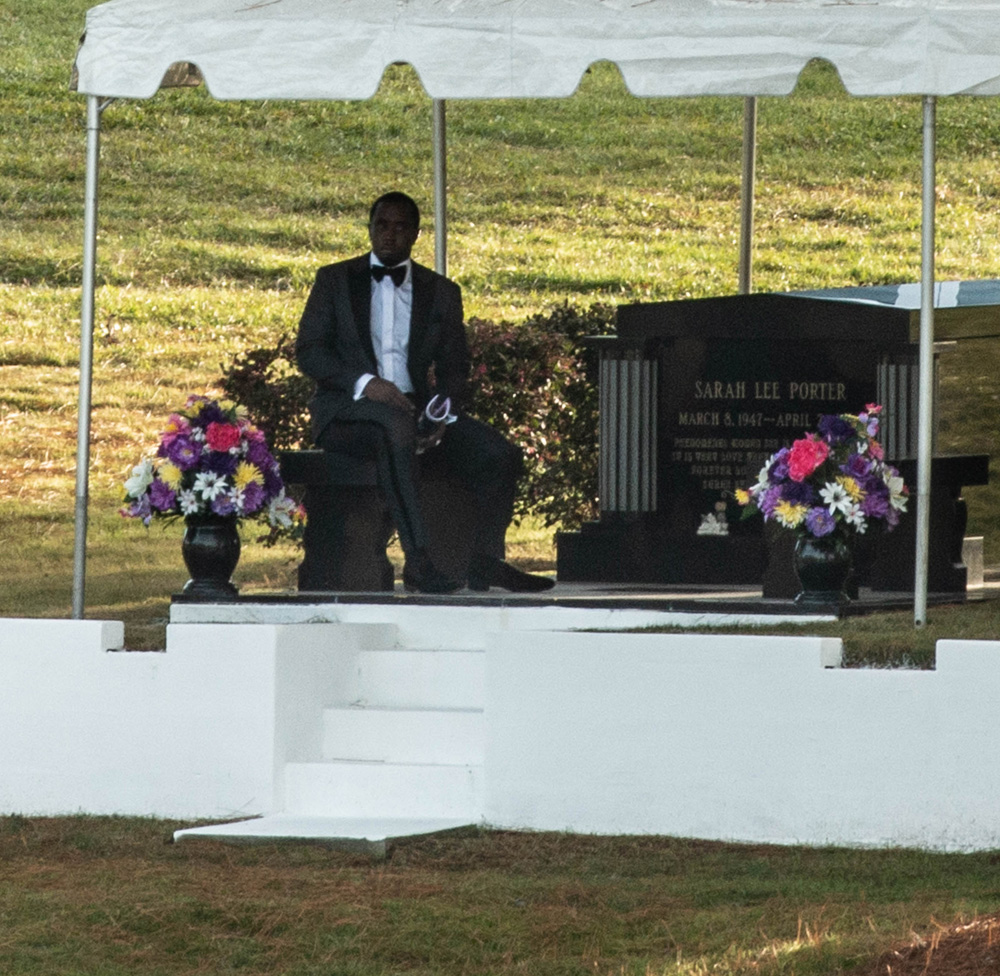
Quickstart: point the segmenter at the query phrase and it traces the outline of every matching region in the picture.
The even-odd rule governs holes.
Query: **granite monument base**
[[[792,599],[800,590],[792,564],[793,534],[756,519],[735,525],[729,534],[709,535],[674,532],[654,513],[631,516],[605,514],[599,522],[586,523],[579,532],[562,532],[557,535],[557,568],[559,581],[653,584],[762,585],[765,598]],[[928,574],[928,589],[942,593],[965,593],[968,572],[961,556],[968,514],[961,494],[964,486],[988,484],[989,455],[940,456],[933,459]],[[860,585],[882,592],[913,592],[917,511],[916,498],[911,498],[909,510],[892,533],[878,526],[857,541],[853,590]],[[905,460],[897,464],[908,486],[916,483],[916,461]]]

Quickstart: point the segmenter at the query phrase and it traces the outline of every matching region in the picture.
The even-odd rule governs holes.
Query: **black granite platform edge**
[[[643,610],[667,613],[720,614],[853,617],[879,612],[912,609],[914,604],[912,595],[863,593],[859,599],[847,602],[803,606],[791,600],[766,599],[752,594],[742,599],[727,595],[720,598],[637,594],[596,594],[592,596],[576,596],[461,593],[442,595],[414,594],[399,592],[349,592],[308,591],[239,595],[226,603],[252,605],[337,604],[411,606],[517,608],[553,608],[611,610]],[[928,605],[962,604],[982,597],[950,593],[928,594]],[[170,600],[177,604],[215,603],[176,593]]]

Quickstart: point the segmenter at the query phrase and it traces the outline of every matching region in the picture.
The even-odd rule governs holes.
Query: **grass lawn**
[[[297,976],[515,976],[837,976],[874,959],[890,946],[978,913],[997,910],[996,854],[935,854],[901,850],[870,851],[734,845],[656,837],[603,838],[485,831],[402,843],[385,862],[308,845],[229,847],[207,842],[168,843],[175,823],[127,818],[0,818],[0,920],[0,969],[8,976],[184,976],[202,973]]]

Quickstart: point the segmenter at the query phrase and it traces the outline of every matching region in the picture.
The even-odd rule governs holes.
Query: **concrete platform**
[[[235,607],[286,607],[287,618],[275,609],[266,615],[267,621],[298,622],[305,618],[293,608],[319,605],[472,607],[596,611],[634,617],[635,623],[618,622],[618,626],[647,626],[657,623],[670,624],[669,615],[677,615],[677,625],[700,626],[764,625],[782,622],[802,623],[913,608],[913,593],[877,592],[862,587],[857,600],[817,607],[797,604],[792,600],[765,599],[759,586],[741,586],[587,583],[557,581],[553,589],[540,594],[515,594],[495,589],[485,593],[464,590],[448,595],[407,594],[398,582],[394,592],[276,591],[244,591],[230,604],[204,604],[181,593],[172,598],[171,622],[216,622],[248,620],[246,614],[235,611]],[[932,605],[952,604],[1000,597],[1000,574],[988,570],[983,585],[969,588],[965,593],[929,593],[927,602]]]
[[[351,620],[366,621],[395,620],[396,616],[417,608],[431,613],[446,609],[454,610],[454,626],[467,614],[487,614],[526,626],[529,618],[542,628],[629,630],[653,626],[702,627],[762,626],[785,623],[804,624],[833,620],[846,611],[833,605],[807,609],[788,601],[765,600],[759,588],[677,588],[600,584],[559,584],[544,594],[479,593],[465,590],[449,595],[407,594],[398,584],[395,592],[259,592],[246,591],[230,602],[202,603],[183,594],[174,595],[170,611],[170,624],[207,623],[297,623]],[[890,605],[880,600],[879,607]],[[859,607],[849,612],[862,612]]]
[[[388,819],[325,817],[313,817],[277,814],[243,821],[182,829],[174,832],[173,841],[207,840],[232,844],[281,843],[313,843],[338,849],[370,854],[382,858],[390,846],[404,839],[465,829],[473,829],[477,826],[462,820],[406,818]]]

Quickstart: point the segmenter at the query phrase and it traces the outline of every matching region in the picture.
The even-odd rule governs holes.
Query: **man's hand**
[[[442,421],[433,426],[428,433],[417,437],[416,442],[416,453],[421,454],[437,446],[443,438],[448,425],[443,419]]]
[[[362,396],[369,399],[409,413],[415,412],[415,407],[408,397],[393,383],[380,377],[375,376],[365,385]]]

